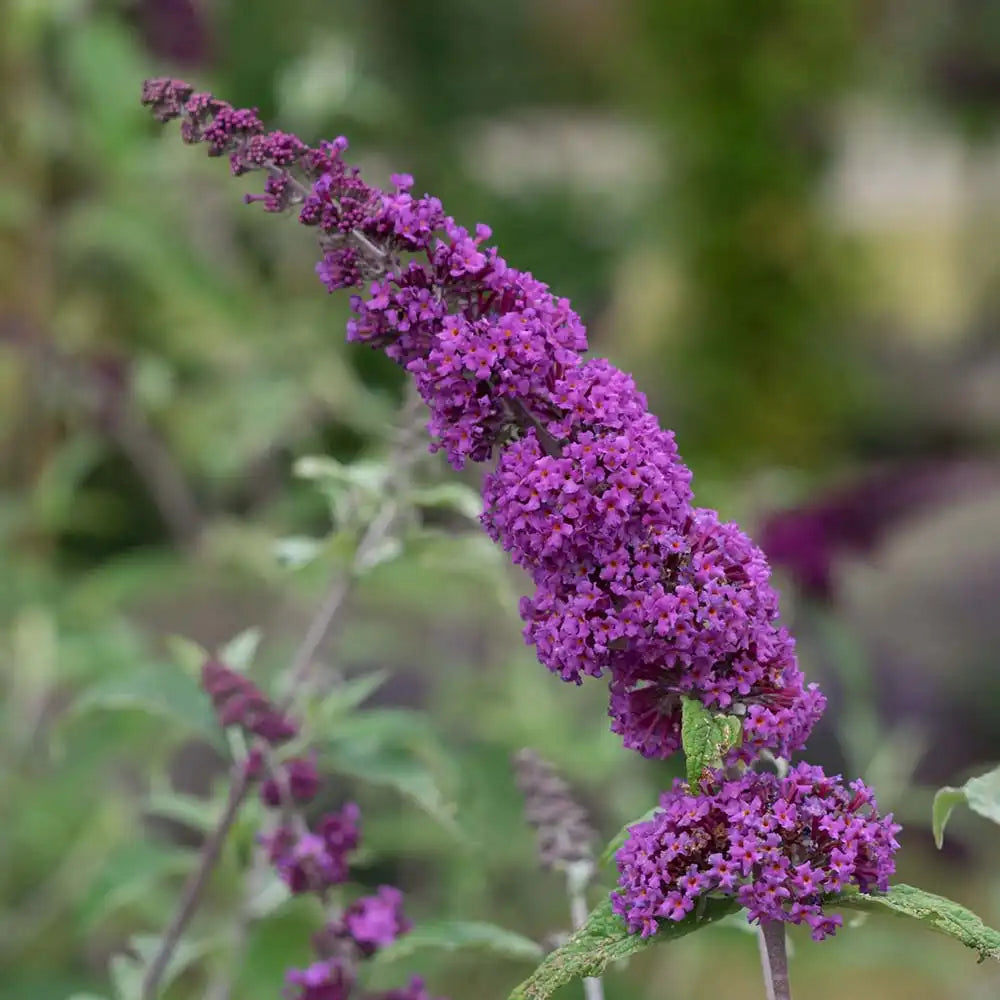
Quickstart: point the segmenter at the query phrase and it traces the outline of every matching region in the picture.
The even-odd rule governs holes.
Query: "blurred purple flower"
[[[775,564],[784,567],[803,591],[823,600],[834,596],[834,570],[837,559],[848,554],[864,556],[874,551],[885,536],[901,522],[949,495],[974,473],[968,463],[938,461],[874,472],[852,484],[832,491],[803,506],[775,513],[765,520],[760,532],[761,546]]]
[[[298,731],[297,725],[275,706],[250,679],[216,659],[210,659],[202,666],[202,688],[210,697],[220,723],[223,727],[238,726],[272,745],[283,743],[295,736]]]
[[[209,28],[207,21],[193,0],[140,0],[136,10],[138,24],[144,43],[149,51],[161,59],[186,68],[197,68],[203,66],[211,57]]]

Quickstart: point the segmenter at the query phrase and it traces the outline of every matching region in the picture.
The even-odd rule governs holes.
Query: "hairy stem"
[[[786,943],[786,931],[784,921],[761,921],[759,932],[759,943],[767,1000],[791,1000]]]

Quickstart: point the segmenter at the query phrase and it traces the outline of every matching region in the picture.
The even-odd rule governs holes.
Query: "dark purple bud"
[[[304,804],[312,800],[318,792],[320,780],[314,756],[307,758],[295,758],[287,761],[280,765],[281,774],[270,778],[262,785],[260,793],[263,802],[274,809],[286,805]]]
[[[228,667],[219,660],[207,660],[202,669],[202,687],[211,698],[220,724],[225,727],[237,725],[273,745],[284,742],[297,735],[298,729],[260,690],[255,684],[242,674]]]

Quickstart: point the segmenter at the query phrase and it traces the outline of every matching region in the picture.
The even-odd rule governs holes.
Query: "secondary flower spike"
[[[894,868],[895,835],[899,830],[890,813],[880,819],[872,792],[859,779],[845,786],[839,777],[827,777],[821,768],[799,763],[783,779],[772,774],[747,771],[737,780],[725,780],[720,770],[702,780],[699,795],[693,795],[680,780],[660,798],[661,811],[630,828],[628,839],[616,855],[621,888],[612,896],[613,909],[627,921],[630,931],[647,936],[655,932],[661,920],[683,920],[704,893],[736,896],[751,920],[777,920],[797,924],[805,922],[817,940],[835,932],[842,922],[840,915],[824,913],[824,896],[854,885],[862,892],[885,891]]]
[[[185,142],[206,144],[210,156],[228,155],[233,173],[265,172],[264,193],[247,197],[272,212],[296,208],[300,222],[317,230],[321,256],[316,271],[328,290],[352,289],[348,339],[378,347],[413,375],[430,412],[431,448],[443,450],[456,468],[468,461],[498,460],[484,483],[484,527],[534,581],[535,593],[521,602],[526,635],[542,664],[568,682],[602,675],[610,678],[612,727],[628,746],[648,756],[667,757],[680,747],[680,695],[686,694],[744,719],[744,744],[732,754],[747,759],[765,747],[784,757],[802,746],[825,705],[819,690],[804,683],[789,635],[777,625],[778,604],[765,558],[740,529],[692,505],[690,470],[680,461],[672,432],[661,428],[631,378],[604,360],[583,360],[587,337],[580,316],[532,275],[512,268],[487,241],[491,230],[482,224],[471,233],[445,214],[438,198],[412,195],[413,178],[394,174],[390,191],[370,186],[342,159],[348,143],[342,137],[313,149],[292,134],[265,131],[255,111],[236,109],[177,80],[147,80],[142,98],[161,122],[179,118]]]

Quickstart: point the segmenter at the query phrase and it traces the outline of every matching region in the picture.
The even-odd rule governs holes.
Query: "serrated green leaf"
[[[602,867],[612,863],[615,855],[625,842],[632,827],[651,819],[662,807],[658,804],[652,807],[641,816],[622,827],[619,831],[608,843],[601,855],[598,864]]]
[[[981,962],[987,958],[1000,961],[1000,933],[984,924],[979,917],[966,908],[951,900],[906,884],[895,884],[884,894],[844,893],[832,898],[828,905],[869,912],[887,911],[896,915],[915,919],[930,929],[953,938],[979,954]]]
[[[218,657],[227,665],[238,671],[245,672],[250,668],[262,638],[262,631],[256,627],[251,627],[236,635],[218,650]]]
[[[694,911],[681,921],[661,921],[659,932],[646,938],[628,933],[623,920],[612,912],[610,898],[604,901],[592,911],[587,921],[567,942],[547,956],[530,977],[517,987],[510,995],[509,1000],[546,1000],[559,988],[575,980],[601,976],[610,964],[626,959],[650,946],[675,940],[711,924],[736,911],[740,907],[733,899],[707,899],[702,912]]]
[[[189,732],[197,733],[221,748],[226,745],[208,700],[199,687],[195,679],[172,665],[147,664],[123,674],[104,679],[85,690],[72,707],[72,714],[79,715],[98,710],[135,710],[167,719]]]
[[[377,960],[381,962],[392,962],[412,956],[415,952],[426,949],[453,951],[464,949],[480,949],[509,958],[536,961],[542,957],[544,952],[540,945],[523,935],[489,923],[457,920],[451,921],[422,922],[387,948],[380,950]]]
[[[932,827],[936,848],[941,849],[943,845],[944,830],[955,807],[966,799],[964,789],[946,786],[939,789],[935,794],[932,807]]]
[[[686,777],[694,793],[697,794],[697,785],[704,771],[720,767],[725,754],[740,743],[742,736],[742,724],[739,718],[715,713],[709,709],[698,699],[682,696],[682,745],[685,758]]]

